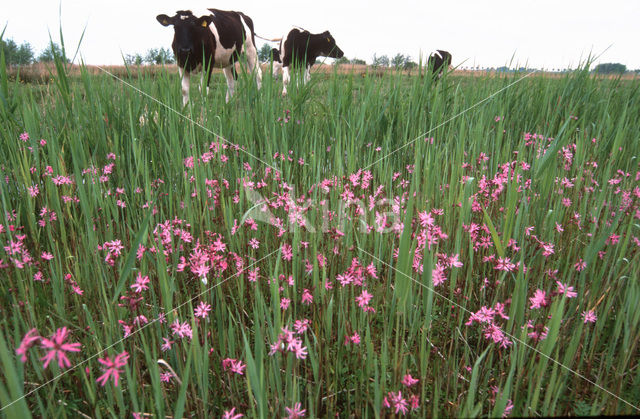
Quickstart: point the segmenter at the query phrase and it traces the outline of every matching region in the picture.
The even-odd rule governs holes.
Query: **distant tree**
[[[405,61],[405,57],[402,53],[397,53],[391,60],[391,64],[395,69],[399,69],[403,67]]]
[[[346,57],[344,56],[334,61],[334,65],[345,64],[349,64],[350,62],[350,60]]]
[[[151,64],[171,64],[175,62],[172,51],[167,48],[150,48],[147,52],[144,58],[144,62]]]
[[[402,64],[403,69],[408,70],[410,70],[418,66],[418,64],[412,61],[410,56],[406,55],[408,56],[404,56],[404,60]]]
[[[623,74],[626,70],[626,66],[622,64],[618,63],[603,63],[596,66],[593,71],[600,74]]]
[[[350,60],[351,64],[362,65],[366,65],[366,61],[362,59],[354,58]]]
[[[34,52],[31,46],[28,42],[23,42],[18,49],[16,59],[16,64],[21,65],[27,65],[33,63],[34,59]]]
[[[263,45],[258,52],[258,58],[260,62],[266,62],[271,60],[271,55],[272,47],[268,44],[263,44]]]
[[[11,38],[5,41],[0,39],[0,48],[4,53],[6,65],[27,65],[32,63],[34,59],[34,53],[30,43],[25,42],[18,46]]]
[[[388,57],[389,56],[383,55],[379,57],[375,54],[374,55],[372,61],[374,67],[380,67],[378,66],[388,67],[390,62],[390,61]]]
[[[138,66],[143,64],[144,63],[144,59],[141,54],[137,53],[135,54],[127,54],[124,59],[126,64],[129,65],[136,65]]]
[[[39,62],[50,62],[54,61],[54,58],[57,57],[63,60],[64,62],[69,63],[70,61],[63,53],[61,48],[58,44],[51,42],[48,47],[43,50],[36,60]]]

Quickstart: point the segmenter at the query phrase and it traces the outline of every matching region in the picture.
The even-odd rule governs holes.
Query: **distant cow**
[[[428,68],[432,68],[432,73],[438,77],[440,77],[442,72],[450,66],[452,61],[452,57],[450,53],[446,51],[442,50],[437,50],[431,54],[428,60]]]
[[[312,34],[305,30],[294,28],[287,35],[282,38],[280,46],[280,57],[282,62],[283,78],[283,96],[287,94],[287,85],[290,80],[290,69],[292,66],[296,68],[305,68],[304,79],[304,84],[310,80],[310,68],[319,56],[324,56],[334,58],[340,58],[344,56],[343,52],[336,44],[335,40],[328,30],[320,34]]]
[[[183,104],[186,105],[189,99],[190,74],[203,70],[201,77],[201,88],[204,83],[204,73],[207,72],[207,92],[211,74],[210,69],[214,67],[222,68],[227,81],[228,88],[226,96],[226,102],[233,96],[236,76],[234,64],[239,58],[242,53],[246,54],[249,69],[256,72],[256,78],[259,89],[261,85],[261,72],[258,62],[254,35],[254,27],[251,18],[240,12],[208,9],[199,17],[193,14],[191,10],[179,10],[172,18],[164,14],[157,15],[157,20],[164,26],[173,25],[175,30],[172,46],[179,68],[179,72],[182,78],[182,84]]]

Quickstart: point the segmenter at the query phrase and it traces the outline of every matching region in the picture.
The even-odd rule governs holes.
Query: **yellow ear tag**
[[[328,43],[330,43],[331,42],[330,38],[326,38]]]
[[[205,28],[209,26],[208,22],[205,20],[204,20],[201,25]]]
[[[167,19],[163,19],[162,24],[166,26],[167,24],[168,26],[169,22]]]

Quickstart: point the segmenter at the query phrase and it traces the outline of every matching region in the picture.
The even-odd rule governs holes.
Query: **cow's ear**
[[[197,25],[203,27],[203,28],[207,28],[212,22],[213,20],[212,16],[203,16],[199,18],[198,18],[196,22]]]
[[[161,14],[156,17],[156,18],[160,24],[164,25],[162,26],[167,26],[171,24],[173,24],[172,19],[165,14]]]

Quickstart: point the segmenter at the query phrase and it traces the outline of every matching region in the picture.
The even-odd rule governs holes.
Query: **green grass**
[[[209,95],[204,99],[193,82],[190,105],[182,109],[179,77],[168,73],[131,75],[126,81],[206,128],[200,127],[105,74],[69,76],[60,64],[50,84],[36,87],[10,81],[0,65],[1,204],[0,293],[0,397],[3,416],[118,417],[138,412],[161,416],[211,417],[233,408],[249,417],[281,417],[299,401],[309,418],[342,415],[385,418],[394,411],[383,406],[390,391],[420,398],[414,416],[500,416],[511,402],[513,416],[635,414],[640,401],[639,342],[638,172],[640,94],[637,80],[595,79],[584,68],[555,79],[533,74],[468,112],[464,111],[526,74],[491,77],[446,77],[437,84],[419,76],[314,74],[312,82],[280,97],[281,83],[265,74],[260,92],[247,75],[240,75],[234,99],[226,105],[224,77],[215,74]],[[36,344],[23,364],[14,351],[31,328],[46,338],[63,326],[70,330],[69,342],[81,342],[82,352],[68,354],[74,369],[60,369],[55,361],[45,369],[39,359],[47,352]],[[505,348],[484,338],[482,324],[466,325],[471,313],[503,302],[508,320],[495,315],[495,323],[512,344]],[[300,337],[309,354],[305,360],[287,352],[268,355],[281,330],[309,318],[309,330]],[[102,388],[95,380],[103,373],[97,359],[125,352],[130,355],[116,388],[111,380]],[[151,279],[137,307],[120,306],[139,273]],[[206,253],[210,269],[206,285],[190,270],[198,249]],[[172,336],[170,325],[175,319],[192,325],[192,339]],[[124,340],[120,320],[130,325],[142,314],[149,321]],[[463,267],[445,267],[445,282],[433,287],[446,258],[457,254]],[[242,376],[224,370],[222,359],[238,359],[247,365]],[[123,253],[108,264],[104,244],[121,240]],[[537,289],[546,291],[548,305],[533,310],[529,300]],[[576,299],[556,295],[556,280],[575,288]],[[207,319],[195,319],[194,310],[201,300],[213,306]],[[347,271],[365,282],[342,287],[338,278]],[[527,336],[527,322],[548,334],[539,342]],[[367,313],[357,305],[364,288],[372,295]],[[179,377],[162,383],[163,359]],[[498,257],[518,265],[509,271],[496,269]],[[420,218],[433,209],[434,226],[425,229]],[[420,381],[409,389],[401,383],[407,372]],[[593,309],[597,322],[584,324],[582,313]],[[311,305],[301,302],[304,288],[314,296]],[[162,352],[163,337],[176,341],[170,350]],[[57,176],[67,176],[72,184],[54,185]],[[282,244],[292,245],[292,259],[287,260]],[[84,294],[74,294],[67,273]],[[477,238],[468,234],[471,223],[479,227]],[[546,243],[553,244],[553,255],[542,254]],[[292,300],[286,311],[280,308],[283,297]],[[582,272],[573,267],[580,259],[587,263]],[[363,272],[372,263],[378,278]],[[386,214],[387,223],[379,233],[376,226]],[[361,343],[344,343],[357,332]],[[40,192],[33,198],[27,188],[37,185]],[[252,283],[249,272],[258,268],[258,280]],[[148,249],[140,260],[136,255],[140,245]],[[43,251],[54,255],[50,262],[40,258]],[[13,254],[10,241],[23,243]],[[218,238],[226,248],[213,250]],[[267,221],[277,216],[281,228]],[[167,323],[155,321],[164,312]]]

